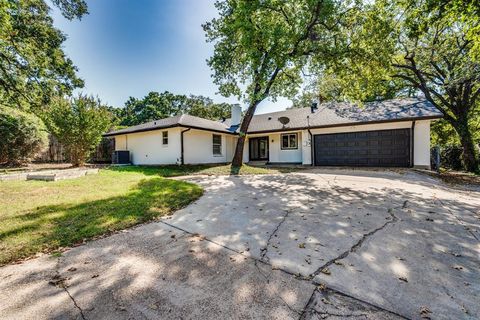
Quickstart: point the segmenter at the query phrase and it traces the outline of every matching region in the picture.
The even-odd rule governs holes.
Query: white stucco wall
[[[151,165],[174,164],[180,162],[180,128],[173,128],[166,130],[158,130],[128,134],[125,139],[120,136],[119,140],[116,139],[116,150],[129,150],[132,164],[139,165]],[[168,145],[162,145],[162,131],[168,131]],[[124,149],[117,147],[117,140],[121,145],[127,147]]]
[[[305,130],[303,131],[302,132],[302,138],[303,136],[301,148],[302,148],[302,164],[305,165],[311,165],[311,143],[312,143],[310,135],[308,131],[309,130]]]
[[[118,151],[127,150],[127,136],[125,135],[118,135],[120,136],[115,136],[115,150]]]
[[[243,159],[244,163],[249,161],[249,138],[260,137],[268,137],[269,143],[269,163],[302,163],[302,149],[303,133],[300,131],[291,131],[289,132],[283,132],[267,134],[254,134],[248,135],[245,143],[243,155]],[[298,133],[298,149],[281,150],[281,133]]]
[[[229,135],[212,132],[193,129],[184,133],[184,148],[185,164],[219,163],[225,163],[231,160],[231,143],[232,141],[230,137],[226,138]],[[213,134],[219,134],[222,138],[222,155],[213,155]]]
[[[233,158],[238,138],[236,136],[230,135],[226,135],[226,157],[227,162],[231,162]]]
[[[145,132],[116,136],[115,150],[129,150],[131,154],[131,160],[133,164],[140,164],[155,165],[180,163],[181,157],[180,132],[186,128],[172,128],[167,130],[169,134],[169,142],[167,146],[162,145],[162,130]],[[231,162],[238,137],[222,133],[222,156],[213,156],[213,132],[192,129],[184,134],[185,163],[190,164]],[[269,140],[269,161],[273,163],[302,163],[306,165],[311,164],[311,149],[312,145],[308,130],[298,131],[298,149],[288,150],[281,150],[281,134],[284,132],[267,134],[256,134],[248,135],[244,148],[243,161],[249,162],[249,138],[267,136]],[[415,166],[430,167],[430,120],[416,121],[414,132],[414,144],[413,149]],[[312,135],[319,134],[395,129],[412,128],[412,121],[399,122],[316,129],[311,129]]]
[[[290,133],[297,133],[298,138],[297,145],[297,149],[293,149],[283,150],[281,148],[281,133],[269,134],[269,162],[274,163],[302,163],[302,133],[297,131],[298,132],[287,132]]]
[[[424,168],[430,168],[430,120],[424,121],[416,121],[414,129],[414,166]]]
[[[398,129],[407,128],[411,128],[413,122],[409,121],[402,121],[400,122],[383,123],[377,124],[361,125],[353,126],[335,127],[331,128],[311,129],[312,135],[319,134],[337,133],[346,132],[370,131],[381,130]]]

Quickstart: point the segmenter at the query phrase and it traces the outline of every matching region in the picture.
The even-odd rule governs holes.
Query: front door
[[[257,137],[255,138],[249,138],[249,160],[252,161],[263,160],[267,160],[268,162],[268,153],[269,155],[268,146],[268,137]]]

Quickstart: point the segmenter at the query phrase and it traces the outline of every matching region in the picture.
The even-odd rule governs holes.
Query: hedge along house
[[[258,115],[254,116],[249,127],[243,157],[244,162],[283,163],[324,166],[418,167],[419,168],[430,168],[430,122],[443,117],[443,114],[427,101],[418,99],[398,99],[379,102],[367,103],[363,106],[347,103],[326,103],[315,106]],[[232,161],[238,135],[238,130],[241,119],[241,109],[239,105],[233,105],[231,119],[214,121],[188,115],[181,115],[151,122],[107,133],[105,136],[115,137],[115,150],[129,150],[132,164],[141,165],[224,163]]]

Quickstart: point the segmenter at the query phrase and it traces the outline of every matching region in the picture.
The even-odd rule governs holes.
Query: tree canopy
[[[63,41],[67,38],[61,31],[54,27],[50,8],[44,0],[0,0],[0,104],[18,107],[26,109],[32,107],[37,108],[49,102],[53,96],[58,96],[71,93],[73,89],[83,87],[83,82],[76,74],[77,70],[72,61],[67,57],[62,48]],[[52,4],[58,7],[64,16],[69,19],[80,18],[87,13],[87,7],[84,0],[52,0]]]
[[[335,32],[342,10],[348,10],[349,1],[319,0],[226,0],[215,2],[220,16],[204,24],[207,40],[214,43],[214,55],[207,61],[213,72],[213,78],[221,93],[226,96],[234,95],[245,98],[249,106],[242,121],[239,137],[233,161],[234,166],[241,166],[246,132],[258,104],[268,97],[274,99],[279,96],[293,96],[302,85],[302,68],[308,64],[310,55],[315,52],[318,60],[333,56],[337,51],[343,49],[335,41]]]
[[[480,89],[480,65],[477,51],[480,42],[480,38],[476,36],[480,26],[480,19],[472,17],[478,8],[473,2],[465,1],[466,7],[459,7],[460,1],[446,2],[414,0],[378,0],[374,2],[367,2],[348,13],[341,25],[339,38],[348,49],[340,53],[336,58],[326,62],[320,54],[319,62],[315,64],[314,92],[323,98],[341,100],[366,101],[421,94],[445,114],[445,121],[433,127],[439,130],[445,129],[445,123],[452,127],[456,133],[463,148],[462,158],[466,169],[473,171],[478,170],[478,154],[474,139],[478,124]]]
[[[112,110],[118,119],[119,125],[124,126],[130,126],[181,114],[187,114],[213,120],[217,120],[230,117],[231,107],[228,103],[215,103],[209,98],[203,96],[189,95],[178,95],[166,91],[161,93],[155,92],[151,92],[141,99],[130,97],[123,108],[113,108]]]
[[[50,130],[65,148],[67,156],[73,165],[80,166],[84,164],[88,158],[90,154],[99,143],[103,134],[109,129],[112,123],[112,116],[107,108],[96,98],[83,95],[70,99],[66,99],[58,98],[50,109],[48,125]]]

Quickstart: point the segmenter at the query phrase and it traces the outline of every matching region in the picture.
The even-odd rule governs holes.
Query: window
[[[298,148],[297,137],[298,139],[298,134],[296,133],[293,133],[289,134],[282,134],[281,137],[281,148],[282,150],[287,149],[296,149]]]
[[[168,145],[168,131],[163,131],[162,134],[162,144],[164,145]]]
[[[222,155],[222,139],[221,135],[213,134],[213,155]]]

